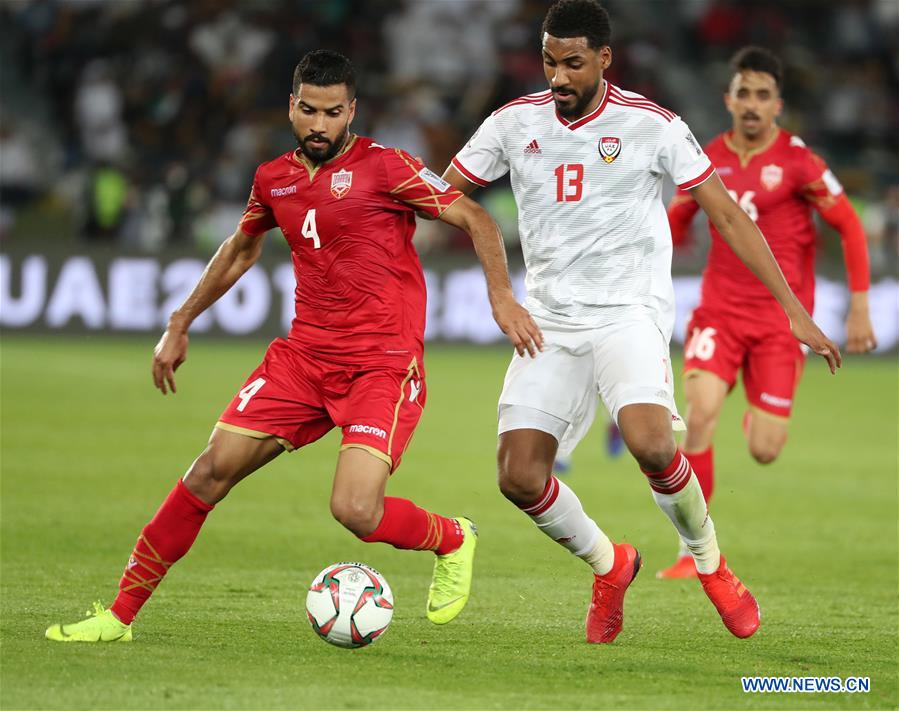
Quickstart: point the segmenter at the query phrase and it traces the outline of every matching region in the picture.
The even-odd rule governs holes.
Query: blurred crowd
[[[538,34],[549,0],[4,0],[0,12],[0,237],[5,243],[33,239],[102,242],[148,252],[172,246],[210,250],[231,232],[240,216],[256,165],[296,146],[286,117],[293,69],[306,50],[323,47],[340,50],[355,61],[359,77],[356,131],[412,152],[440,172],[487,112],[513,97],[544,89]],[[859,209],[868,232],[875,272],[895,272],[899,245],[899,1],[892,0],[606,0],[613,22],[614,63],[608,78],[679,112],[703,141],[730,124],[720,98],[730,76],[727,63],[734,50],[749,42],[775,49],[786,64],[784,124],[827,158]],[[506,183],[480,195],[515,240],[515,209]],[[463,239],[432,224],[423,226],[421,247],[449,250],[466,248]]]

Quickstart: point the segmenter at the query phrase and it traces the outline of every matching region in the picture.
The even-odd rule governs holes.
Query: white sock
[[[678,451],[673,461],[663,472],[651,473],[645,472],[653,492],[653,496],[657,504],[673,523],[679,534],[684,548],[693,556],[698,572],[705,574],[715,572],[720,564],[720,554],[713,522],[708,513],[708,508],[698,481],[693,473],[688,460]]]
[[[541,497],[535,503],[521,508],[545,534],[590,565],[596,574],[603,575],[611,570],[614,560],[614,549],[610,540],[594,521],[586,515],[577,496],[570,488],[555,477],[551,476]]]

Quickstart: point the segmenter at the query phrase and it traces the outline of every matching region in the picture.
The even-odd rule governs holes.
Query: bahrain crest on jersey
[[[781,185],[783,177],[783,168],[775,164],[770,164],[761,167],[760,179],[762,184],[768,191],[772,191]]]
[[[600,138],[599,143],[599,151],[604,161],[608,164],[612,163],[617,157],[620,152],[621,147],[621,143],[620,139],[616,137],[605,136]]]
[[[342,169],[332,174],[330,189],[335,198],[340,199],[346,195],[351,188],[352,182],[352,171]]]

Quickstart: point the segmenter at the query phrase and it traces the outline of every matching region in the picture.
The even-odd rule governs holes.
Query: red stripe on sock
[[[652,489],[658,493],[673,494],[684,488],[689,481],[692,474],[692,470],[689,462],[679,449],[670,464],[661,472],[649,472],[642,470],[647,478]]]
[[[120,590],[110,609],[124,624],[130,624],[164,577],[170,567],[188,552],[213,506],[204,502],[186,488],[183,481],[179,480],[148,524],[143,528],[127,564],[119,585]]]
[[[376,530],[367,536],[360,538],[366,542],[382,542],[387,543],[398,549],[415,550],[431,550],[441,555],[455,551],[461,546],[464,534],[457,521],[433,513],[419,507],[409,500],[395,497],[384,497],[384,512]]]
[[[525,513],[532,517],[541,514],[551,507],[555,502],[559,493],[559,480],[554,476],[551,475],[540,497],[534,502],[525,506],[519,506]]]
[[[688,460],[699,483],[706,501],[709,502],[714,490],[714,471],[713,448],[711,447],[701,452],[691,453],[683,453]]]

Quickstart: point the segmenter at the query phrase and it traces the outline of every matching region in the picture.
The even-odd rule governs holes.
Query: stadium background
[[[0,280],[0,325],[12,328],[156,332],[196,278],[205,260],[239,220],[257,164],[296,146],[284,111],[293,69],[301,54],[318,46],[347,52],[359,69],[359,101],[354,130],[420,156],[439,173],[488,111],[517,96],[544,88],[536,42],[546,3],[529,0],[442,0],[438,2],[190,2],[79,0],[75,2],[7,2],[2,7],[0,170]],[[786,65],[784,124],[827,158],[862,216],[869,239],[873,275],[872,308],[883,351],[899,341],[896,271],[899,260],[899,71],[896,0],[846,2],[691,2],[612,2],[615,55],[609,79],[680,112],[703,141],[729,125],[720,97],[729,77],[727,61],[736,47],[754,41],[778,51]],[[467,236],[440,223],[423,222],[415,239],[430,274],[429,337],[480,342],[499,340],[473,258]],[[194,330],[271,336],[284,330],[290,317],[292,292],[286,245],[278,236],[268,240],[264,262]],[[828,229],[821,229],[819,320],[840,341],[846,303],[839,239]],[[685,319],[694,304],[707,241],[698,223],[696,242],[676,255],[679,317],[675,340],[681,341]],[[515,208],[507,180],[477,195],[502,225],[514,266],[520,264]]]
[[[548,3],[531,0],[256,2],[129,0],[7,0],[0,5],[0,322],[2,338],[2,579],[0,583],[0,704],[5,708],[256,708],[370,705],[407,708],[746,707],[757,701],[738,692],[741,674],[872,675],[872,695],[815,697],[816,706],[896,707],[897,343],[899,339],[899,2],[892,0],[742,2],[711,0],[611,0],[614,59],[609,78],[679,112],[703,142],[730,125],[721,101],[732,51],[749,41],[777,50],[786,65],[784,124],[826,157],[863,217],[872,256],[872,311],[883,356],[849,359],[836,380],[810,362],[799,395],[790,443],[778,464],[763,469],[749,460],[739,429],[741,398],[729,398],[716,447],[722,479],[715,512],[727,551],[764,604],[764,628],[753,643],[735,646],[690,585],[655,583],[650,567],[629,597],[630,618],[614,650],[587,649],[579,635],[586,588],[582,570],[531,529],[494,489],[495,403],[508,355],[506,346],[430,345],[429,405],[412,450],[392,490],[440,511],[474,514],[484,532],[472,605],[452,629],[434,631],[420,615],[430,560],[360,545],[329,519],[326,504],[336,442],[333,435],[300,454],[280,458],[231,497],[141,617],[134,651],[49,649],[40,632],[58,617],[74,617],[98,594],[106,602],[138,528],[200,447],[212,421],[292,313],[288,254],[279,235],[270,235],[261,264],[196,327],[190,359],[180,372],[178,398],[160,398],[149,385],[149,353],[168,316],[239,219],[256,165],[295,146],[285,115],[294,64],[310,48],[332,47],[353,58],[360,76],[355,130],[423,157],[438,173],[487,112],[513,97],[543,89],[538,31]],[[361,657],[326,648],[303,627],[301,588],[325,563],[356,556],[382,569],[399,595],[397,616],[385,640]],[[499,344],[471,248],[463,234],[426,221],[415,238],[429,275],[429,338]],[[649,567],[670,563],[672,533],[655,511],[630,459],[609,460],[595,435],[576,452],[571,482],[605,527],[640,543]],[[817,319],[840,341],[847,298],[838,236],[822,228]],[[675,255],[680,328],[692,304],[708,241],[700,222],[695,243]],[[502,224],[519,290],[521,270],[512,197],[506,182],[475,194]],[[789,705],[789,697],[767,697],[766,705]]]

